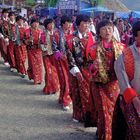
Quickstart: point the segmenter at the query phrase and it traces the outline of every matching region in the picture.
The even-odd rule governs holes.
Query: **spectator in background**
[[[116,40],[120,42],[121,41],[119,32],[116,26],[117,24],[115,20],[114,25],[114,30],[113,35]]]
[[[96,31],[95,26],[93,22],[93,20],[94,19],[90,18],[89,23],[89,29],[92,33],[94,37],[96,35]]]

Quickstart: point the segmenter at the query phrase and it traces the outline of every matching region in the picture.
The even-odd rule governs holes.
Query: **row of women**
[[[23,25],[23,18],[17,15],[15,23],[15,17],[13,13],[9,13],[9,18],[8,13],[5,9],[2,14],[1,25],[1,37],[0,41],[1,45],[0,48],[1,54],[4,60],[5,64],[9,63],[10,65],[11,71],[17,71],[23,77],[28,74],[29,79],[33,79],[35,84],[42,84],[42,60],[45,68],[45,86],[43,90],[44,94],[54,94],[60,90],[59,103],[63,105],[64,109],[69,109],[69,105],[73,103],[73,121],[78,122],[84,122],[85,127],[92,126],[97,126],[97,136],[99,140],[140,140],[140,102],[139,98],[140,92],[140,87],[138,84],[140,81],[140,74],[139,70],[140,62],[140,22],[134,24],[133,31],[136,42],[131,47],[125,48],[123,44],[119,42],[113,37],[114,27],[113,23],[108,20],[104,20],[98,23],[96,31],[97,31],[98,40],[96,42],[93,35],[89,29],[89,17],[86,15],[78,15],[75,22],[77,26],[77,30],[73,32],[71,19],[67,16],[62,16],[61,21],[61,28],[56,30],[53,19],[46,19],[44,22],[44,28],[42,31],[39,27],[39,23],[37,19],[31,19],[31,27],[25,29]],[[26,54],[28,57],[28,66],[27,73],[25,66]],[[9,44],[7,43],[9,39]]]

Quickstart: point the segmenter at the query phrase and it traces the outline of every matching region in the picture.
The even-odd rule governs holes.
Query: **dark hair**
[[[16,17],[16,22],[20,20],[21,18],[23,21],[23,17],[19,15]]]
[[[114,26],[112,21],[108,20],[101,20],[103,21],[99,22],[96,28],[97,33],[98,37],[100,33],[100,29],[105,26],[109,25],[113,27]]]
[[[122,22],[124,21],[121,19],[119,19],[119,23]]]
[[[11,16],[13,16],[16,14],[14,12],[10,12],[9,14],[9,18]]]
[[[61,27],[64,23],[65,25],[65,22],[67,22],[71,23],[72,22],[71,18],[65,15],[61,17]]]
[[[33,24],[35,22],[39,22],[39,19],[37,18],[32,18],[30,24]]]
[[[76,21],[76,25],[79,26],[82,21],[86,22],[90,21],[90,20],[89,16],[82,14],[81,14],[77,16]]]
[[[2,14],[7,13],[9,13],[9,10],[5,8],[2,10]]]
[[[55,21],[51,18],[47,18],[49,19],[45,19],[44,22],[44,27],[47,27],[47,25],[54,22]]]
[[[132,31],[133,31],[133,36],[136,37],[137,37],[137,32],[140,31],[140,21],[138,21],[134,23]]]

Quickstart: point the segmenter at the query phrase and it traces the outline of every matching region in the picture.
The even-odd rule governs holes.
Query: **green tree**
[[[98,0],[98,5],[103,5],[104,4],[104,0]]]
[[[58,1],[59,0],[45,0],[45,4],[49,7],[55,7]]]
[[[103,5],[104,4],[104,0],[90,0],[90,2],[93,6],[96,1],[97,5]]]
[[[35,0],[27,0],[25,1],[26,5],[33,6],[35,5]]]

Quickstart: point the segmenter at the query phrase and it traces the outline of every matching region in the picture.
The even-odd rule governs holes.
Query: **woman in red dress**
[[[27,53],[26,46],[23,41],[24,39],[25,28],[23,26],[23,17],[21,16],[17,16],[16,19],[17,24],[16,27],[16,35],[15,48],[15,52],[16,64],[16,68],[19,73],[20,74],[23,79],[27,73],[26,71],[25,62],[27,57]]]
[[[54,23],[52,19],[47,19],[44,21],[44,25],[45,29],[43,33],[41,35],[40,46],[43,54],[43,60],[45,71],[45,86],[43,90],[44,94],[53,94],[57,92],[58,91],[59,91],[60,86],[57,72],[56,67],[56,62],[52,48],[52,41],[54,37]]]
[[[10,32],[9,39],[9,44],[7,48],[8,57],[8,61],[10,65],[10,71],[13,72],[17,72],[16,68],[15,53],[15,48],[16,34],[16,29],[15,14],[12,12],[10,12],[9,15],[9,28]]]
[[[30,80],[32,79],[34,80],[34,84],[41,84],[42,82],[42,52],[39,46],[41,33],[42,32],[40,28],[39,27],[39,23],[38,19],[33,18],[31,21],[31,26],[30,28],[26,30],[26,35],[25,39],[26,38],[25,42],[27,46],[28,62],[28,68],[27,72]]]
[[[97,33],[99,37],[100,40],[93,46],[92,46],[90,51],[90,55],[93,60],[92,68],[91,70],[93,74],[93,79],[94,81],[93,86],[94,90],[93,95],[96,109],[98,116],[97,129],[98,139],[101,140],[112,140],[112,121],[114,108],[119,92],[119,87],[117,79],[115,74],[114,67],[114,62],[122,52],[123,48],[123,45],[119,42],[116,41],[113,37],[113,23],[108,20],[103,20],[98,24],[97,29]]]

